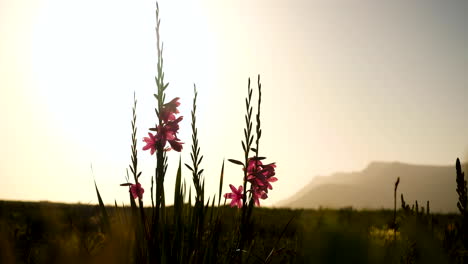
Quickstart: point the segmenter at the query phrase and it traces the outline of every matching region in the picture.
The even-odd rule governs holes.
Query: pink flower
[[[139,183],[135,184],[132,184],[130,188],[130,191],[134,199],[138,198],[137,197],[141,200],[143,196],[144,190],[141,186],[141,184]]]
[[[179,122],[183,120],[183,116],[181,116],[176,119],[167,121],[165,125],[165,126],[167,130],[168,131],[174,134],[178,133],[179,127]]]
[[[165,122],[175,120],[175,114],[179,114],[179,110],[177,108],[180,104],[181,103],[177,101],[181,98],[177,97],[176,97],[168,103],[164,104],[161,111],[160,116],[161,119]]]
[[[176,97],[168,103],[164,104],[163,107],[165,109],[176,114],[180,113],[179,112],[177,108],[179,105],[180,107],[180,102],[177,101],[181,98],[177,97]]]
[[[143,150],[147,150],[150,149],[151,155],[153,155],[156,149],[156,143],[157,141],[155,136],[150,133],[148,133],[149,137],[147,137],[143,138],[143,140],[146,144],[143,148]]]
[[[275,176],[274,178],[276,165],[273,163],[264,165],[259,159],[253,157],[249,159],[247,169],[247,179],[252,185],[252,189],[259,190],[267,192],[272,189],[271,182],[275,182],[278,180]]]
[[[151,133],[148,133],[150,137],[146,137],[142,140],[148,144],[142,148],[145,150],[151,149],[151,154],[152,156],[157,148],[157,143],[161,144],[161,146],[165,147],[168,141],[172,148],[165,148],[166,151],[173,149],[179,152],[182,150],[182,143],[178,137],[177,139],[177,135],[179,128],[179,122],[183,120],[182,116],[176,119],[168,121],[164,123],[160,126],[156,126],[156,128],[151,128],[152,131],[156,131],[156,135],[153,136]]]
[[[170,140],[169,143],[171,146],[171,148],[178,152],[181,152],[182,148],[182,144],[184,143],[180,142],[179,141],[178,137],[177,140]]]
[[[175,116],[173,112],[168,111],[168,110],[163,108],[160,114],[160,116],[161,120],[165,121],[165,122],[174,120],[175,118]]]
[[[264,200],[264,199],[268,198],[268,196],[266,192],[258,188],[252,192],[254,201],[256,206],[260,206],[259,198]]]
[[[162,144],[164,147],[168,141],[171,146],[171,148],[178,152],[182,151],[182,143],[178,137],[177,139],[177,135],[179,128],[179,122],[182,121],[183,117],[181,116],[174,120],[170,121],[168,121],[165,125],[161,127],[160,131],[157,136],[159,136]]]
[[[275,175],[275,171],[276,165],[274,163],[270,163],[272,164],[262,165],[262,169],[260,171],[265,177],[270,178],[274,176]]]
[[[164,147],[166,144],[168,140],[173,140],[175,139],[175,135],[173,131],[168,130],[166,126],[164,124],[160,126],[155,127],[157,132],[155,138],[156,138],[156,142],[158,142]]]
[[[241,186],[237,189],[231,184],[229,185],[230,189],[231,187],[232,193],[227,193],[223,196],[227,199],[232,199],[230,205],[232,207],[236,206],[236,204],[238,208],[241,208],[243,203],[242,202],[243,194],[242,196],[243,191],[243,187]]]
[[[260,170],[261,168],[262,162],[259,160],[252,157],[253,158],[249,158],[248,163],[247,170],[248,174],[253,174]]]

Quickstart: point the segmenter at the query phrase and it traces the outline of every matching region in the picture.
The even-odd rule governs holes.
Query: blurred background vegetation
[[[393,219],[393,210],[356,210],[350,207],[336,210],[329,209],[303,210],[258,208],[253,212],[254,236],[249,251],[248,263],[438,263],[463,263],[463,249],[455,233],[460,222],[460,214],[434,214],[401,209],[397,213],[397,229],[392,229]],[[134,240],[133,229],[121,223],[131,223],[130,219],[124,219],[129,213],[130,208],[108,207],[112,232],[106,233],[103,228],[99,206],[95,205],[71,204],[62,204],[43,202],[26,202],[0,201],[0,263],[98,263],[130,263]],[[221,210],[223,216],[219,232],[220,238],[217,245],[210,245],[219,249],[217,258],[220,263],[228,262],[233,249],[229,248],[235,235],[238,212],[236,208],[216,207],[211,210]],[[167,220],[172,219],[173,207],[167,207]],[[173,223],[168,221],[168,231]]]

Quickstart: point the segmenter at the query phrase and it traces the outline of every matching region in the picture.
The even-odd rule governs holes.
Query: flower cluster
[[[248,159],[247,170],[247,180],[250,184],[250,190],[247,191],[250,192],[255,203],[255,205],[260,206],[260,199],[264,199],[268,198],[268,190],[272,190],[271,182],[275,182],[278,180],[275,176],[275,170],[276,166],[275,163],[264,164],[260,161],[264,158],[253,157]],[[242,208],[243,188],[241,185],[237,190],[233,185],[229,185],[233,193],[227,193],[223,196],[227,199],[231,199],[231,207],[237,206],[238,208]]]
[[[180,104],[178,101],[180,97],[176,97],[168,103],[164,104],[159,114],[162,124],[158,125],[154,128],[150,128],[151,131],[156,131],[156,135],[151,134],[153,133],[148,133],[149,137],[145,137],[143,140],[146,144],[143,148],[143,150],[150,150],[152,156],[157,149],[157,145],[160,144],[164,149],[166,151],[173,149],[179,153],[182,149],[182,144],[183,144],[177,136],[179,128],[179,123],[184,118],[181,116],[177,118],[174,115],[179,113],[177,108]],[[168,142],[171,147],[169,148],[164,148]]]
[[[248,160],[247,173],[247,181],[251,183],[251,191],[256,205],[258,206],[260,205],[259,198],[264,199],[268,198],[268,190],[273,190],[271,183],[279,180],[275,177],[275,170],[276,166],[275,163],[266,164],[262,164],[261,158],[252,157]]]

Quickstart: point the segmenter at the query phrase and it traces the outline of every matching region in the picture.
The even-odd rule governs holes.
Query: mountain
[[[311,182],[289,199],[279,203],[280,207],[305,208],[316,208],[320,207],[341,208],[350,206],[361,209],[370,209],[393,208],[393,192],[396,179],[400,176],[400,182],[397,193],[397,207],[401,207],[401,201],[400,194],[403,193],[406,203],[413,204],[417,200],[420,207],[426,207],[426,202],[430,200],[430,209],[434,212],[458,212],[456,205],[458,198],[456,191],[456,173],[455,166],[437,166],[408,164],[397,162],[372,162],[363,171],[344,173],[336,173],[329,176],[317,176]]]

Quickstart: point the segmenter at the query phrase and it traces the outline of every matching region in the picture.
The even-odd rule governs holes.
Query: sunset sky
[[[379,1],[371,0],[213,1],[160,1],[161,23],[166,79],[170,83],[166,98],[180,97],[183,119],[179,137],[185,143],[181,161],[188,163],[191,143],[190,116],[194,82],[199,90],[198,113],[198,129],[208,196],[216,193],[223,159],[242,159],[244,108],[248,76],[256,83],[257,74],[261,74],[263,93],[261,155],[276,163],[278,180],[264,205],[272,205],[292,195],[317,175],[325,175],[338,171],[362,170],[373,160],[442,165],[454,164],[456,157],[467,158],[468,144],[468,1],[415,0]],[[132,1],[0,0],[0,199],[21,200],[42,200],[90,203],[97,203],[93,181],[94,177],[106,203],[128,203],[128,190],[118,184],[125,182],[125,170],[130,162],[131,127],[130,122],[134,91],[138,100],[137,113],[139,161],[142,169],[141,183],[146,190],[144,202],[149,205],[150,178],[154,173],[155,157],[141,150],[143,138],[156,121],[154,110],[156,89],[154,78],[156,71],[155,2],[146,0]],[[167,200],[172,201],[172,193],[179,153],[171,152],[169,156],[169,170],[166,178]],[[229,183],[240,186],[243,174],[237,165],[226,163],[225,192]],[[184,177],[191,183],[191,174],[184,168]]]

